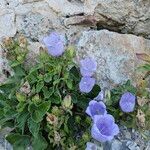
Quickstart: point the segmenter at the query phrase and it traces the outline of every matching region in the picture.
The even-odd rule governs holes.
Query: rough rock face
[[[126,2],[123,0],[58,0],[0,0],[0,7],[1,8],[0,15],[0,39],[7,36],[14,36],[19,33],[23,34],[32,42],[41,42],[41,40],[45,35],[54,30],[55,30],[67,36],[68,42],[77,45],[79,40],[78,49],[79,54],[81,57],[81,53],[92,55],[96,58],[99,64],[98,79],[102,81],[100,83],[104,82],[103,85],[114,84],[122,82],[127,79],[134,79],[135,74],[134,70],[136,66],[135,54],[134,54],[136,50],[140,52],[145,49],[149,50],[149,40],[144,39],[144,38],[126,34],[124,35],[116,33],[116,32],[123,33],[131,33],[136,35],[140,35],[148,39],[150,35],[150,8],[150,1],[142,0],[127,0]],[[111,32],[102,29],[107,29],[115,32]]]
[[[135,54],[136,52],[141,53],[143,52],[150,53],[150,40],[147,40],[143,38],[132,35],[126,34],[120,34],[112,32],[110,32],[107,30],[102,30],[100,31],[88,31],[83,32],[78,44],[78,54],[82,57],[90,56],[91,57],[95,58],[98,63],[97,76],[99,83],[104,86],[102,87],[107,87],[110,85],[118,84],[123,82],[127,80],[127,79],[131,79],[135,82],[137,78],[137,74],[135,70],[140,61],[136,58]]]

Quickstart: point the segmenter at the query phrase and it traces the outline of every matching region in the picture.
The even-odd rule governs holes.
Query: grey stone
[[[2,37],[6,37],[8,36],[13,37],[16,33],[15,19],[15,15],[13,11],[9,9],[1,9],[0,14],[0,40]]]
[[[24,34],[25,36],[33,41],[37,41],[46,34],[51,31],[58,28],[61,28],[60,21],[56,15],[51,9],[50,11],[48,4],[44,2],[39,2],[35,5],[27,4],[27,7],[23,6],[19,6],[18,5],[19,9],[18,11],[16,8],[17,14],[21,12],[22,15],[17,15],[16,20],[16,24],[18,31]],[[27,13],[25,15],[23,12],[24,9]]]
[[[1,9],[5,8],[6,2],[5,0],[1,0],[0,3],[0,9]]]
[[[128,141],[126,144],[127,147],[131,150],[140,150],[139,146],[137,146],[137,144],[133,141]]]
[[[20,0],[20,3],[24,4],[28,3],[39,2],[40,1],[44,1],[42,0]]]
[[[90,14],[92,14],[97,17],[98,21],[98,28],[103,28],[108,29],[119,32],[126,33],[132,33],[137,35],[141,35],[145,37],[150,38],[150,27],[149,29],[150,23],[150,1],[142,0],[130,0],[126,1],[122,0],[87,0],[86,2],[85,0],[84,9],[85,13],[92,15]]]
[[[84,57],[94,57],[96,60],[98,64],[97,73],[97,78],[98,84],[99,82],[102,87],[111,87],[124,82],[128,79],[132,80],[134,84],[137,80],[137,79],[141,77],[135,72],[136,67],[139,65],[140,61],[138,60],[137,59],[135,54],[136,52],[140,53],[147,52],[145,53],[150,53],[150,41],[136,36],[125,34],[120,34],[112,32],[110,32],[106,30],[103,30],[99,31],[84,31],[78,43],[78,49],[77,51],[80,59]]]
[[[118,140],[113,140],[111,146],[111,150],[121,150],[122,146],[122,143]]]
[[[60,0],[62,1],[58,0],[46,0],[46,1],[53,10],[63,16],[70,15],[68,16],[72,16],[80,14],[84,12],[84,7],[83,3],[82,3],[78,1],[73,1],[69,2],[68,0]]]

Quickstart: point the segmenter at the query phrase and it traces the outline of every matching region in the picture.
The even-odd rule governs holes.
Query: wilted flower
[[[89,142],[87,142],[86,145],[86,149],[84,150],[98,150],[97,147],[97,145],[93,143]]]
[[[13,43],[13,39],[11,37],[7,37],[3,39],[3,43],[5,47],[8,47],[12,45]]]
[[[31,92],[31,88],[29,82],[27,81],[21,86],[20,91],[21,92],[25,94],[29,94]]]
[[[134,111],[135,103],[136,98],[135,95],[131,94],[133,93],[127,92],[123,94],[120,100],[119,104],[123,112],[128,112],[126,113]]]
[[[139,109],[138,108],[137,115],[136,116],[138,121],[138,125],[141,127],[145,127],[145,115],[143,111]]]
[[[97,64],[95,60],[91,58],[86,58],[80,61],[80,71],[82,76],[89,76],[89,77],[93,75],[96,70],[97,66]]]
[[[94,100],[93,100],[91,101],[90,101],[89,105],[86,110],[86,113],[93,118],[95,115],[103,115],[107,113],[105,104],[102,102],[98,102]]]
[[[80,82],[79,85],[80,91],[85,93],[89,93],[93,88],[95,84],[95,78],[87,77],[82,77]]]
[[[27,39],[22,35],[20,35],[18,39],[19,45],[19,46],[23,48],[27,46]]]
[[[51,34],[43,39],[43,41],[46,46],[48,50],[48,53],[53,56],[55,57],[60,56],[63,54],[64,50],[64,45],[63,40],[62,40],[60,35],[58,33],[54,32],[51,33]]]
[[[94,118],[94,123],[91,130],[91,134],[93,138],[100,142],[102,142],[111,141],[114,137],[116,135],[119,133],[119,129],[117,124],[115,124],[115,121],[113,116],[111,115],[105,114],[107,115],[95,115]]]
[[[61,138],[60,134],[56,131],[54,131],[54,140],[56,144],[60,144],[59,143],[61,139]]]
[[[58,123],[58,119],[55,115],[48,113],[47,114],[46,120],[47,120],[49,124],[53,125],[57,125]]]

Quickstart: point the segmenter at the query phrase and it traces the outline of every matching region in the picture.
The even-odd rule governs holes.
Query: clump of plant
[[[146,72],[147,70],[146,74],[140,83],[138,83],[136,87],[131,84],[131,81],[128,80],[126,83],[117,86],[111,90],[104,90],[100,91],[98,95],[92,100],[89,102],[89,106],[87,107],[86,112],[90,117],[92,119],[91,126],[92,124],[91,131],[91,137],[94,138],[85,145],[87,145],[86,150],[95,149],[99,150],[102,143],[106,142],[107,141],[111,141],[114,137],[116,135],[119,133],[119,128],[115,121],[120,125],[124,125],[128,127],[128,128],[132,128],[136,129],[141,132],[142,132],[143,137],[147,139],[147,141],[149,137],[145,136],[143,132],[144,131],[148,129],[149,131],[150,127],[150,116],[149,112],[150,108],[150,93],[147,80],[149,73],[149,64],[146,64],[139,68],[143,68]],[[147,62],[150,62],[150,57],[146,55],[145,58]]]
[[[43,41],[47,49],[48,50],[41,50],[35,66],[25,67],[25,63],[28,52],[28,45],[27,40],[23,37],[15,40],[10,38],[4,40],[3,46],[4,46],[6,52],[6,56],[14,73],[9,77],[7,81],[0,85],[0,128],[11,127],[12,131],[5,137],[13,146],[14,150],[23,150],[30,146],[35,150],[57,149],[68,150],[85,149],[85,143],[90,140],[89,128],[91,121],[85,114],[86,107],[90,100],[94,98],[99,93],[100,89],[99,85],[95,85],[95,78],[85,76],[81,77],[79,69],[73,60],[75,53],[74,49],[70,46],[66,47],[60,35],[54,32],[47,37],[45,37]],[[83,62],[83,67],[82,74],[86,73],[87,69]],[[93,76],[94,67],[91,74]]]

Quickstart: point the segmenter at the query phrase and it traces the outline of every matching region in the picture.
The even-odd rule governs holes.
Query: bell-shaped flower
[[[79,88],[81,92],[85,93],[89,93],[93,88],[95,84],[95,78],[87,77],[82,77],[80,83],[79,84]]]
[[[51,33],[51,34],[43,39],[43,41],[45,45],[48,50],[48,53],[53,56],[56,57],[61,56],[65,50],[64,47],[64,43],[61,37],[58,33],[54,32]]]
[[[136,101],[136,99],[135,95],[131,94],[133,93],[127,92],[123,94],[120,100],[119,104],[121,108],[122,111],[128,113],[129,112],[133,112],[134,110],[135,105]]]
[[[87,58],[81,60],[80,63],[80,71],[82,76],[92,77],[91,76],[93,75],[97,68],[97,64],[95,60],[92,58],[87,57]]]
[[[91,134],[94,139],[100,142],[102,142],[111,141],[114,137],[116,135],[119,133],[119,129],[117,124],[115,124],[115,121],[113,116],[108,114],[104,115],[95,115],[94,118],[94,122],[91,130]]]
[[[107,113],[105,104],[104,103],[100,101],[101,102],[98,102],[94,100],[93,100],[89,102],[89,105],[86,110],[86,113],[93,118],[95,115],[105,115]]]

